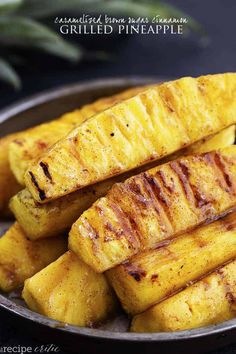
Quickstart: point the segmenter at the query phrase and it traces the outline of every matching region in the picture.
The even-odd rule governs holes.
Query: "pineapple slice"
[[[145,172],[127,179],[124,183],[115,184],[108,193],[106,197],[101,198],[85,211],[73,225],[69,237],[69,248],[73,251],[96,271],[102,272],[119,264],[141,251],[153,249],[164,240],[172,238],[191,229],[208,220],[214,219],[236,205],[236,146],[232,146],[219,150],[201,154],[190,155],[154,168]]]
[[[34,242],[28,240],[25,235],[19,224],[16,222],[0,239],[0,289],[6,292],[14,290],[23,284],[25,280],[33,275],[63,254],[67,247],[67,241],[65,237],[60,236],[54,238],[36,241]]]
[[[170,298],[154,306],[145,312],[134,317],[132,322],[131,329],[132,332],[165,332],[191,329],[216,324],[234,318],[236,309],[235,301],[236,295],[236,260],[217,270],[205,278]]]
[[[69,251],[63,255],[57,260],[25,282],[22,296],[29,307],[32,310],[56,320],[78,326],[91,326],[105,320],[114,313],[117,305],[116,299],[112,290],[109,286],[103,274],[98,274],[77,258],[73,253]]]
[[[26,130],[21,132],[9,135],[0,139],[0,218],[6,217],[10,216],[10,211],[8,207],[9,199],[21,189],[20,185],[25,185],[24,180],[24,174],[35,158],[39,157],[44,151],[71,130],[76,125],[80,124],[89,117],[100,111],[101,111],[125,98],[132,97],[144,88],[135,87],[110,97],[102,98],[91,104],[86,105],[79,110],[65,114],[61,118]]]
[[[189,283],[201,277],[212,270],[236,257],[236,214],[235,212],[209,225],[201,226],[191,232],[184,234],[166,245],[154,250],[139,254],[128,261],[106,272],[109,281],[115,290],[125,310],[129,313],[133,315],[144,311],[148,308],[183,288]]]
[[[86,189],[75,192],[67,196],[43,205],[36,202],[35,201],[27,189],[21,191],[10,200],[10,208],[27,235],[32,240],[34,240],[42,238],[49,237],[68,231],[73,223],[77,220],[78,216],[95,202],[98,198],[103,196],[115,182],[113,178],[109,180],[102,182],[97,185],[87,187]]]
[[[71,226],[77,219],[83,211],[90,207],[97,199],[105,195],[112,185],[116,182],[122,181],[129,177],[128,175],[133,175],[133,170],[132,173],[125,174],[100,182],[96,185],[90,186],[48,203],[44,204],[40,204],[35,201],[27,189],[23,190],[13,197],[10,202],[10,207],[16,218],[21,225],[28,237],[33,240],[45,237],[49,237],[69,230]],[[235,126],[230,126],[219,133],[200,144],[198,142],[186,149],[185,154],[192,152],[204,151],[216,149],[233,144],[235,137]],[[174,157],[169,156],[169,160]],[[55,224],[55,218],[57,221]]]
[[[209,138],[202,141],[197,142],[193,144],[187,148],[187,154],[196,153],[194,152],[200,153],[207,152],[221,148],[227,147],[228,146],[234,144],[235,140],[235,125],[232,125],[218,133]]]
[[[76,126],[81,124],[88,118],[96,113],[101,111],[126,98],[131,97],[140,91],[141,87],[135,87],[115,95],[99,99],[94,102],[72,112],[64,114],[59,119],[39,125],[29,130],[22,132],[20,136],[13,140],[9,146],[9,157],[11,168],[18,182],[24,186],[24,174],[33,162],[38,157],[57,141],[67,134]]]
[[[35,200],[41,203],[55,199],[86,186],[125,172],[146,164],[151,161],[157,160],[193,143],[236,123],[236,103],[235,99],[236,83],[236,74],[219,74],[205,76],[195,79],[188,77],[147,89],[135,96],[119,103],[89,119],[75,129],[66,137],[59,141],[37,160],[25,174],[25,183]]]

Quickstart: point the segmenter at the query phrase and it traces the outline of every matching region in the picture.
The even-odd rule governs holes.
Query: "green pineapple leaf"
[[[8,14],[15,11],[17,9],[23,4],[23,0],[1,0],[0,3],[0,15],[7,14]]]
[[[45,26],[33,20],[17,16],[2,16],[0,19],[0,44],[7,46],[21,47],[30,48],[36,48],[72,61],[77,61],[81,59],[83,53],[80,47],[71,44],[65,41],[56,33]]]
[[[0,58],[0,80],[4,81],[8,83],[14,87],[15,89],[19,89],[21,87],[21,83],[20,79],[17,74],[13,67],[7,62],[4,59]]]

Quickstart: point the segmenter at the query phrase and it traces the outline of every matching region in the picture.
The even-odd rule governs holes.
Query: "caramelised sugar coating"
[[[67,231],[83,212],[88,208],[99,198],[104,196],[112,186],[115,183],[124,181],[133,175],[143,171],[131,171],[121,175],[113,177],[82,189],[52,201],[48,203],[42,204],[37,203],[27,189],[24,189],[15,195],[10,202],[10,208],[28,237],[32,240],[46,237],[50,237]],[[195,152],[204,152],[232,145],[235,137],[235,126],[230,126],[205,141],[198,142],[185,149],[184,154],[189,154]],[[176,155],[180,156],[184,153],[179,151],[173,155],[168,156],[168,161],[176,158]]]
[[[75,253],[95,270],[101,272],[120,264],[138,252],[154,248],[162,241],[172,238],[193,228],[204,222],[217,218],[223,213],[236,205],[236,146],[231,146],[221,150],[200,154],[192,155],[175,160],[130,178],[123,183],[115,184],[105,197],[98,200],[93,206],[83,213],[79,219],[73,224],[69,238],[69,246]]]
[[[33,242],[28,239],[19,224],[16,221],[0,239],[0,289],[6,292],[10,292],[23,285],[24,281],[54,261],[66,251],[67,245],[67,239],[63,236],[59,236],[48,239],[44,239]]]
[[[117,309],[117,300],[104,275],[95,272],[70,251],[68,251],[55,261],[32,277],[26,280],[22,295],[23,298],[31,310],[56,320],[78,326],[92,326],[97,325],[113,316]]]
[[[124,263],[107,271],[106,274],[110,282],[117,294],[125,311],[133,315],[144,311],[192,283],[197,281],[211,271],[235,258],[236,256],[236,212],[234,212],[212,223],[206,225],[202,225],[172,240],[166,240],[166,244],[159,248],[152,250],[140,253]]]
[[[218,132],[226,127],[236,123],[236,74],[221,74],[200,77],[196,79],[187,77],[150,88],[129,99],[123,101],[92,117],[75,129],[65,138],[59,141],[31,166],[25,175],[25,183],[36,201],[43,203],[60,197],[87,186],[144,165],[162,158],[210,135]]]
[[[236,311],[235,301],[236,297],[236,261],[233,261],[204,278],[198,282],[166,300],[152,307],[146,311],[134,317],[132,321],[131,328],[131,332],[162,332],[186,330],[216,324],[230,319],[235,317]]]
[[[15,137],[9,145],[9,158],[11,169],[19,183],[24,186],[24,175],[27,169],[28,169],[35,159],[39,158],[45,151],[60,139],[67,135],[72,129],[81,124],[90,117],[101,111],[102,111],[124,99],[130,98],[142,90],[143,88],[139,87],[135,87],[109,97],[104,97],[99,99],[92,103],[85,105],[81,108],[71,112],[64,114],[59,118],[49,122],[44,123],[24,131],[19,134],[15,134]]]

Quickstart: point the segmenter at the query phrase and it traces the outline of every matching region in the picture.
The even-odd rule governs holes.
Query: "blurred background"
[[[230,71],[236,71],[236,57],[235,24],[236,0],[208,0],[204,1],[190,0],[186,1],[180,0],[157,1],[153,0],[58,0],[0,0],[0,75],[5,81],[0,81],[0,107],[4,107],[17,100],[40,91],[70,83],[98,78],[129,76],[151,76],[173,78],[188,75],[197,76],[203,74]],[[191,17],[188,35],[116,35],[90,35],[64,36],[62,40],[59,39],[59,26],[53,22],[56,16],[78,16],[82,13],[99,13],[103,11],[117,17],[124,15],[139,16],[162,14],[167,16],[186,14]]]

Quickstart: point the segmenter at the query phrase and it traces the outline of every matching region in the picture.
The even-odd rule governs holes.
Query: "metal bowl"
[[[122,314],[112,321],[97,329],[89,328],[84,328],[63,324],[33,312],[26,308],[23,302],[13,294],[9,296],[0,293],[0,299],[1,317],[12,320],[14,324],[32,333],[35,337],[62,345],[70,350],[86,350],[86,353],[97,351],[96,353],[107,351],[118,352],[125,350],[132,352],[162,353],[168,351],[168,354],[172,351],[176,353],[197,353],[225,345],[233,341],[236,333],[236,319],[212,326],[191,330],[169,333],[128,333],[128,318]],[[109,79],[92,81],[68,86],[45,92],[18,103],[0,112],[0,136],[15,132],[59,116],[63,113],[72,110],[103,96],[110,95],[130,87],[160,81],[160,78],[121,78],[119,79]],[[0,222],[0,235],[9,225]]]

